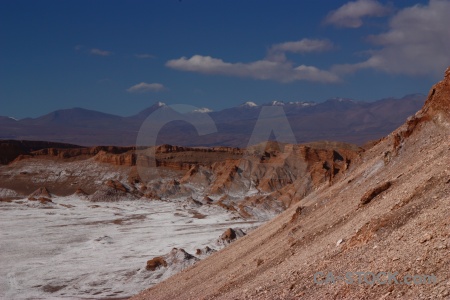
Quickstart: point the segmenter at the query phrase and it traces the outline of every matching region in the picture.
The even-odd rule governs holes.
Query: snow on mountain
[[[317,104],[316,102],[305,102],[299,101],[291,102],[293,101],[286,103],[289,105],[293,105],[297,106],[306,107],[313,106]]]
[[[356,103],[356,101],[352,99],[349,98],[335,97],[330,99],[327,101],[341,102]]]
[[[193,112],[200,113],[209,113],[214,111],[208,108],[204,107],[203,108],[199,108],[193,111]]]
[[[286,105],[295,106],[306,107],[315,105],[318,104],[314,102],[310,102],[294,101],[287,102],[275,100],[270,102],[264,105],[271,106],[288,106]]]
[[[269,102],[269,105],[272,106],[283,106],[286,104],[282,101],[279,101],[276,100]]]
[[[239,106],[242,107],[257,107],[258,105],[256,103],[249,101],[247,102],[246,102]]]

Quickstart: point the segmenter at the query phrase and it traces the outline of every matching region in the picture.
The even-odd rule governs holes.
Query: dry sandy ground
[[[424,108],[404,125],[382,140],[362,156],[360,164],[348,170],[338,182],[331,186],[322,187],[276,218],[219,252],[133,298],[134,300],[179,299],[414,299],[450,299],[450,130],[450,67],[443,81],[434,87]],[[353,276],[355,281],[352,285],[339,279],[336,283],[316,284],[313,277],[319,271],[326,275],[330,272],[335,276],[345,276],[347,272],[398,272],[399,285],[392,281],[386,284],[358,282],[358,276]],[[411,281],[408,275],[435,275],[435,282],[424,284],[406,284]],[[377,188],[377,193],[372,193],[372,197],[365,197]],[[382,186],[388,190],[382,191]]]

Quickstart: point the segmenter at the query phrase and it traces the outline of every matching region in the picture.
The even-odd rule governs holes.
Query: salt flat
[[[193,254],[195,249],[207,246],[218,249],[216,241],[223,231],[231,227],[249,228],[261,224],[261,222],[243,220],[236,215],[220,208],[207,205],[192,207],[186,200],[169,201],[128,200],[113,202],[101,202],[93,203],[74,196],[52,198],[53,204],[41,204],[37,201],[19,200],[11,202],[0,202],[0,299],[68,299],[118,297],[130,296],[167,277],[172,274],[157,275],[145,269],[146,261],[152,257],[168,253],[173,247],[182,248]]]

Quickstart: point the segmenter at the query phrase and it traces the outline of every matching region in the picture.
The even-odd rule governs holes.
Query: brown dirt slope
[[[353,165],[344,176],[333,185],[316,190],[276,218],[219,252],[133,298],[134,300],[151,299],[399,299],[449,299],[450,295],[450,249],[450,67],[443,80],[432,88],[424,108],[399,128],[363,154],[359,165]],[[331,272],[336,276],[343,276],[348,272],[398,272],[397,280],[402,282],[405,275],[435,275],[436,281],[431,284],[349,284],[339,281],[334,284],[319,285],[314,282],[314,274],[319,271],[325,274]],[[374,190],[379,190],[368,203],[363,197]]]

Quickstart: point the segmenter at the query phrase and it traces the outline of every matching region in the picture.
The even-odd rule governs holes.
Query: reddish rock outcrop
[[[79,188],[78,187],[74,194],[77,196],[84,197],[90,195],[83,190],[84,189]]]
[[[155,257],[152,259],[147,261],[146,269],[150,271],[154,271],[158,268],[163,267],[167,267],[167,263],[163,257],[159,256],[160,257]]]
[[[391,187],[392,183],[391,181],[388,181],[374,188],[367,191],[362,197],[360,201],[361,204],[364,205],[369,203],[373,199],[377,196]]]
[[[448,67],[445,72],[444,79],[432,87],[430,91],[426,102],[422,110],[423,113],[428,115],[432,117],[437,117],[441,115],[445,116],[448,119],[450,119],[450,109],[449,111],[450,103],[450,67]]]
[[[43,198],[52,198],[52,196],[49,190],[45,187],[40,187],[42,188],[39,188],[31,194],[30,194],[28,198],[31,200],[33,200]]]
[[[93,202],[109,202],[118,201],[122,199],[134,199],[138,196],[129,191],[126,186],[117,180],[107,180],[102,187],[93,194],[88,197],[89,200]]]
[[[116,180],[107,180],[105,183],[105,185],[117,191],[120,191],[125,193],[128,192],[128,189],[120,182]]]
[[[446,123],[450,122],[450,67],[447,69],[443,80],[433,86],[428,95],[428,97],[423,108],[407,120],[405,124],[391,134],[393,150],[394,155],[397,155],[399,150],[401,149],[404,142],[413,132],[420,129],[424,123],[432,120],[438,123]]]
[[[104,163],[108,163],[113,165],[122,166],[132,166],[136,165],[136,154],[131,150],[125,153],[120,153],[120,154],[109,152],[102,150],[95,156],[95,160]]]
[[[237,239],[246,235],[244,231],[242,229],[238,228],[228,228],[220,237],[218,241],[219,244],[223,244],[226,245],[236,240]]]
[[[208,256],[209,255],[215,252],[216,252],[216,250],[211,248],[207,246],[205,248],[201,249],[196,249],[196,255],[200,257]]]

